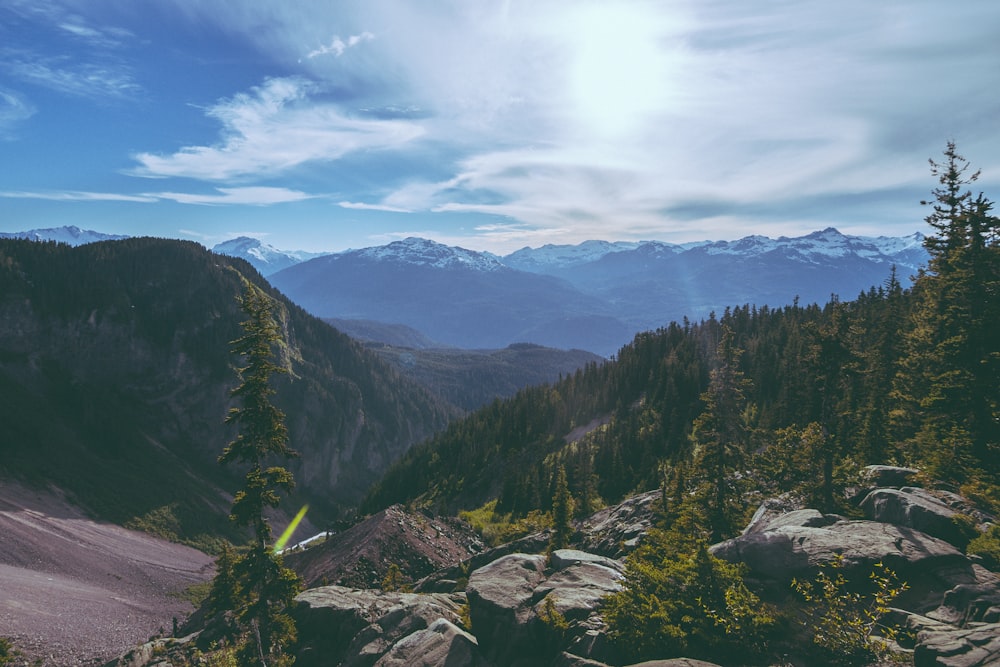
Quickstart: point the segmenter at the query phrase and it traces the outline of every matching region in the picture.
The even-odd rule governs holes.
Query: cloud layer
[[[14,83],[0,89],[0,138],[10,138],[38,116],[32,86],[79,99],[119,100],[149,110],[168,100],[161,114],[119,154],[116,172],[137,182],[126,196],[226,208],[275,205],[328,206],[326,215],[344,224],[313,223],[316,234],[330,234],[326,247],[420,230],[468,246],[503,250],[531,243],[570,243],[592,238],[685,240],[805,232],[832,224],[857,233],[910,233],[920,224],[919,194],[932,187],[925,165],[952,138],[984,173],[984,183],[1000,183],[1000,66],[1000,42],[992,33],[1000,21],[1000,6],[973,0],[912,0],[748,3],[735,0],[534,0],[476,0],[256,3],[167,0],[159,8],[166,20],[160,33],[128,17],[113,0],[57,0],[39,5],[13,0],[6,10],[16,26],[36,26],[48,48],[21,39],[1,48],[2,70]],[[191,91],[167,97],[164,81],[182,81],[191,76]],[[36,192],[87,192],[54,185]],[[169,182],[151,194],[148,178]],[[187,63],[183,74],[165,69],[173,63]]]

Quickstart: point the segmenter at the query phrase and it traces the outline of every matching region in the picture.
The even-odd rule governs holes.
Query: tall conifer
[[[234,565],[233,572],[239,591],[237,618],[247,632],[240,650],[240,664],[267,666],[291,664],[292,659],[283,652],[296,637],[294,623],[287,611],[302,585],[294,572],[284,567],[280,556],[271,551],[272,530],[264,512],[279,505],[279,491],[290,491],[294,484],[291,473],[279,465],[267,465],[275,459],[287,459],[297,454],[289,447],[283,412],[270,401],[275,392],[270,383],[272,375],[286,370],[274,363],[273,346],[281,342],[280,331],[273,315],[274,302],[259,288],[244,279],[244,293],[239,302],[247,318],[242,324],[244,334],[232,343],[232,352],[243,357],[246,365],[238,370],[241,382],[231,393],[241,404],[231,410],[225,422],[239,427],[239,434],[224,450],[218,461],[223,464],[236,463],[248,466],[243,487],[235,495],[230,517],[235,523],[252,528],[253,536],[247,551]]]

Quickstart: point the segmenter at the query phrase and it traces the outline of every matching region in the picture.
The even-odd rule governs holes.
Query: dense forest
[[[496,499],[496,512],[516,516],[550,508],[559,470],[563,469],[580,515],[635,491],[662,488],[703,495],[713,538],[730,535],[761,495],[799,489],[821,508],[835,509],[838,487],[849,483],[851,472],[869,463],[905,463],[972,496],[996,502],[1000,455],[1000,285],[1000,220],[992,214],[992,201],[968,189],[978,176],[950,142],[941,162],[930,161],[938,183],[929,202],[928,266],[912,278],[895,274],[848,302],[833,294],[826,305],[733,306],[700,322],[682,321],[638,336],[609,363],[590,365],[555,384],[531,388],[506,401],[496,401],[408,452],[367,498],[363,509],[372,510],[396,502],[413,502],[450,511],[474,508]]]

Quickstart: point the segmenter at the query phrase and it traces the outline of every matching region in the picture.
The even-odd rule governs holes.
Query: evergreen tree
[[[270,545],[272,534],[270,525],[264,514],[266,508],[276,508],[279,503],[279,491],[290,491],[294,484],[291,473],[280,465],[267,465],[273,458],[286,459],[296,454],[289,446],[283,413],[269,400],[275,392],[270,383],[271,376],[286,370],[274,363],[272,347],[281,342],[280,331],[273,315],[273,301],[259,288],[244,279],[245,292],[239,300],[247,319],[242,323],[244,334],[232,343],[232,351],[244,358],[246,365],[238,370],[241,382],[231,393],[242,405],[231,409],[225,423],[238,425],[239,434],[224,450],[218,461],[223,464],[236,463],[248,466],[244,486],[235,495],[230,518],[239,525],[249,526],[254,534],[247,551],[233,566],[232,575],[236,581],[238,619],[247,633],[239,652],[241,664],[261,666],[291,664],[292,659],[284,655],[284,650],[296,637],[294,624],[287,612],[302,585],[296,574],[283,566],[281,557],[273,552]]]
[[[550,550],[562,549],[568,546],[573,530],[572,522],[573,508],[573,500],[569,490],[565,467],[559,465],[556,475],[555,491],[552,498],[553,532],[550,542]]]
[[[732,473],[739,469],[744,457],[749,431],[746,421],[747,402],[745,392],[750,384],[739,367],[739,359],[742,351],[735,346],[733,329],[724,324],[717,350],[718,366],[711,371],[709,387],[702,396],[704,411],[695,419],[691,436],[694,447],[695,467],[708,491],[707,506],[713,541],[721,540],[734,529],[739,519],[738,495]]]
[[[914,456],[939,477],[960,483],[975,471],[997,473],[1000,440],[1000,339],[995,333],[1000,322],[1000,262],[1000,220],[991,214],[993,204],[981,194],[975,197],[966,187],[977,180],[979,171],[967,176],[968,164],[949,141],[942,164],[931,160],[931,171],[941,184],[933,192],[932,211],[925,220],[938,233],[927,238],[925,245],[931,256],[927,270],[918,276],[914,289],[917,300],[912,325],[906,339],[906,352],[897,378],[894,396],[899,401],[893,414],[898,435],[912,446]]]

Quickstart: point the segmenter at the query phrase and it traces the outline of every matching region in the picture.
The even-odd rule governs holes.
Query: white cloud
[[[125,98],[135,94],[142,89],[134,78],[129,68],[125,65],[109,63],[83,62],[67,57],[40,57],[34,54],[7,55],[6,61],[1,67],[9,72],[15,78],[65,94],[102,100],[108,98]]]
[[[24,121],[34,115],[36,111],[33,105],[18,94],[12,91],[0,88],[0,139],[13,138],[14,129]]]
[[[409,209],[382,204],[370,204],[357,202],[341,201],[338,205],[343,208],[357,210],[369,210],[402,213],[407,213],[411,212]]]
[[[322,46],[308,53],[306,57],[309,59],[324,55],[332,54],[336,57],[340,57],[349,48],[356,46],[361,43],[376,38],[371,32],[366,31],[359,34],[350,36],[346,42],[339,37],[335,35],[329,45]]]
[[[220,102],[206,112],[224,125],[221,142],[211,146],[189,146],[167,156],[141,152],[133,157],[140,164],[129,173],[146,177],[184,177],[217,181],[279,173],[311,161],[332,161],[354,151],[400,147],[422,135],[425,131],[417,124],[399,120],[373,120],[349,118],[337,106],[310,100],[310,83],[298,78],[274,78],[244,94]]]
[[[315,197],[303,192],[277,187],[263,187],[217,188],[217,194],[184,193],[170,192],[151,193],[147,196],[170,200],[185,204],[212,205],[242,205],[265,206],[277,204],[297,202]]]
[[[148,203],[158,201],[158,197],[151,195],[131,195],[115,193],[107,193],[80,191],[0,191],[0,197],[20,199],[34,199],[56,201],[74,201],[78,202],[95,201],[108,201]]]

